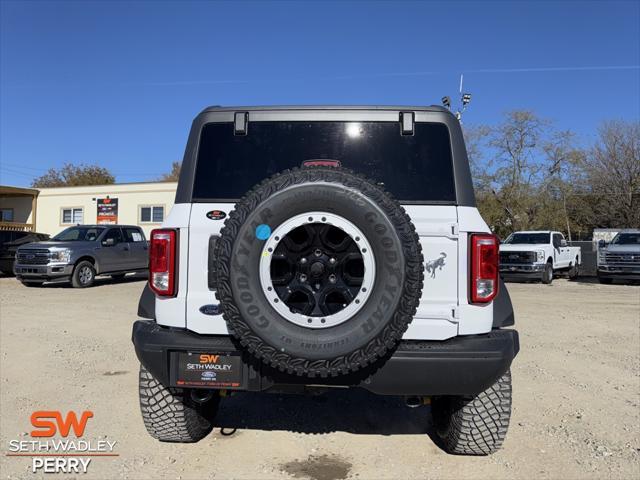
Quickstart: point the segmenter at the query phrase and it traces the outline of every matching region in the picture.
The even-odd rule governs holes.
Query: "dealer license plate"
[[[179,386],[225,388],[242,388],[243,376],[243,366],[240,355],[234,355],[217,353],[199,352],[191,352],[187,353],[179,353],[178,362],[178,369],[176,383]]]

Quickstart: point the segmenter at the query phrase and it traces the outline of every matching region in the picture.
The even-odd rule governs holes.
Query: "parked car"
[[[74,287],[83,288],[93,285],[96,275],[109,275],[115,279],[123,278],[126,273],[145,271],[148,267],[148,244],[141,228],[127,225],[112,226],[96,225],[79,225],[65,229],[49,241],[31,243],[20,247],[17,252],[14,273],[19,280],[27,286],[40,286],[46,281],[63,281],[70,280]]]
[[[515,319],[507,290],[499,280],[498,240],[478,213],[460,122],[447,110],[440,107],[297,107],[209,108],[194,120],[183,163],[174,207],[161,228],[150,234],[150,283],[140,299],[139,315],[146,317],[133,325],[133,342],[140,362],[139,393],[143,421],[150,435],[162,441],[191,442],[202,439],[212,430],[220,396],[228,391],[312,393],[336,387],[360,387],[381,395],[403,395],[409,407],[430,403],[436,429],[449,453],[487,455],[499,448],[506,436],[511,410],[511,363],[519,349],[518,332],[509,328]]]
[[[13,268],[16,252],[19,246],[29,243],[48,240],[50,235],[41,233],[20,231],[0,231],[0,273],[7,274],[13,274]]]
[[[640,229],[627,229],[619,232],[610,243],[600,240],[598,246],[599,247],[597,265],[597,273],[600,283],[608,284],[612,283],[614,279],[625,280],[640,280]]]
[[[555,274],[565,271],[571,279],[578,276],[581,263],[581,249],[577,247],[569,247],[562,232],[552,231],[519,231],[511,234],[500,246],[500,273],[505,280],[520,279],[530,279],[539,280],[543,283],[551,284]]]

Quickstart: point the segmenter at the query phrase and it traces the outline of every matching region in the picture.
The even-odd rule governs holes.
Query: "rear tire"
[[[94,283],[96,274],[95,269],[92,263],[86,260],[78,263],[75,267],[73,272],[72,277],[71,283],[74,288],[86,288],[92,286]]]
[[[568,278],[572,280],[577,278],[579,275],[579,269],[578,258],[576,257],[568,273]]]
[[[177,388],[169,388],[162,385],[145,367],[141,365],[139,376],[139,396],[141,412],[146,429],[151,436],[161,441],[168,442],[191,443],[196,442],[207,436],[213,428],[212,420],[217,412],[219,401],[219,396],[215,396],[208,402],[204,404],[198,404],[192,401],[188,390]]]
[[[551,263],[546,263],[543,272],[542,271],[541,282],[544,284],[551,284],[553,280],[553,267]]]
[[[475,396],[462,396],[440,397],[434,398],[432,402],[432,415],[438,436],[442,439],[445,449],[448,453],[464,455],[488,455],[493,453],[501,447],[508,429],[511,412],[512,397],[511,378],[510,371],[507,371],[496,383],[486,390]]]

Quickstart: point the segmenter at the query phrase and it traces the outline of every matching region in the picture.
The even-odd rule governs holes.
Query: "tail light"
[[[470,299],[471,303],[487,303],[493,300],[496,296],[498,292],[499,258],[499,241],[496,235],[488,234],[472,234],[470,238]]]
[[[176,281],[177,271],[176,263],[177,241],[176,230],[156,229],[151,231],[149,269],[149,284],[151,289],[159,296],[175,296],[177,283]]]

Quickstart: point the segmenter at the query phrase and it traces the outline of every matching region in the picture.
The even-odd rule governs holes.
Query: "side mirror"
[[[102,241],[102,245],[106,247],[110,247],[115,245],[115,239],[113,238],[108,238]]]
[[[560,241],[560,246],[563,247],[567,247],[567,241],[563,239],[563,240]]]
[[[606,243],[604,239],[600,239],[598,242],[598,247],[600,248],[604,248],[606,245]]]

